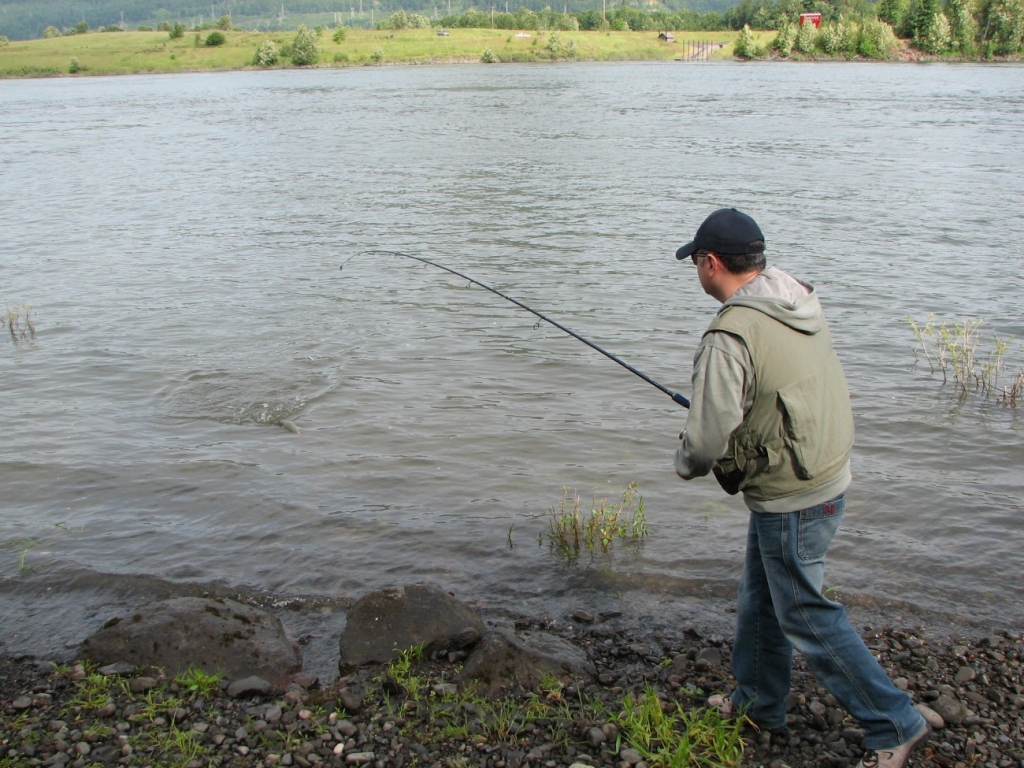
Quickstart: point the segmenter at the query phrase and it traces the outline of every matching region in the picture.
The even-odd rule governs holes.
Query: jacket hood
[[[735,292],[723,305],[719,312],[731,306],[743,306],[760,311],[800,332],[811,335],[819,333],[824,327],[824,320],[817,294],[813,286],[796,279],[777,267],[767,267],[752,280]]]

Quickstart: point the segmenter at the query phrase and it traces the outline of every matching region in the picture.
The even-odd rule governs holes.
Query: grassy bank
[[[678,33],[676,41],[661,41],[655,32],[584,31],[517,34],[506,30],[480,29],[451,29],[449,35],[440,37],[434,29],[395,30],[348,30],[344,40],[335,42],[329,29],[319,37],[320,58],[318,66],[332,67],[416,63],[479,62],[488,49],[499,62],[523,62],[568,59],[597,61],[668,60],[691,57],[690,40],[711,44],[708,56],[713,59],[731,59],[735,32],[706,32]],[[236,70],[253,66],[256,53],[263,41],[272,40],[278,52],[288,49],[295,37],[294,31],[267,33],[228,31],[223,45],[211,46],[204,44],[210,32],[187,32],[183,38],[171,39],[167,32],[120,32],[96,33],[14,42],[0,48],[0,77],[75,76]],[[282,55],[275,67],[291,67],[290,59]]]

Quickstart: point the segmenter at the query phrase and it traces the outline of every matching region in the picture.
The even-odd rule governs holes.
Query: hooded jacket
[[[704,335],[694,357],[690,414],[676,457],[676,472],[686,479],[708,474],[713,468],[719,475],[738,470],[745,503],[751,510],[761,512],[791,512],[824,502],[843,492],[851,480],[849,461],[853,438],[853,425],[846,383],[814,288],[771,266],[730,296]]]

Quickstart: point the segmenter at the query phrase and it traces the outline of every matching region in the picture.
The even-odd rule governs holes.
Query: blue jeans
[[[734,704],[761,727],[773,730],[786,726],[786,697],[790,691],[792,655],[795,646],[821,683],[865,729],[865,747],[878,750],[897,746],[919,734],[926,724],[907,695],[894,686],[848,620],[844,607],[822,596],[825,556],[844,513],[845,494],[821,505],[785,514],[751,512],[745,563],[739,591],[733,667],[738,686],[731,696]]]

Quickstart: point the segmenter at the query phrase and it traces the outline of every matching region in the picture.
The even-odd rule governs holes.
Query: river
[[[634,621],[708,621],[734,594],[744,542],[746,510],[708,478],[683,484],[671,464],[686,412],[643,380],[510,303],[439,270],[370,249],[400,250],[454,268],[553,317],[669,388],[687,395],[693,350],[717,306],[673,252],[714,208],[733,205],[755,216],[766,236],[769,260],[818,287],[850,384],[858,429],[847,515],[831,554],[825,582],[849,605],[892,621],[974,629],[1024,625],[1024,412],[972,393],[964,399],[913,356],[915,341],[904,318],[983,319],[983,348],[993,334],[1012,341],[1003,380],[1023,369],[1024,83],[1021,66],[824,63],[667,63],[420,66],[0,81],[0,300],[19,322],[1,334],[0,637],[8,651],[59,655],[137,602],[177,594],[231,594],[274,608],[305,643],[311,665],[325,670],[348,602],[371,588],[432,580],[484,610],[563,618],[574,609],[621,611]],[[650,534],[640,552],[620,546],[570,567],[537,541],[564,492],[614,501],[634,481],[643,497]]]

